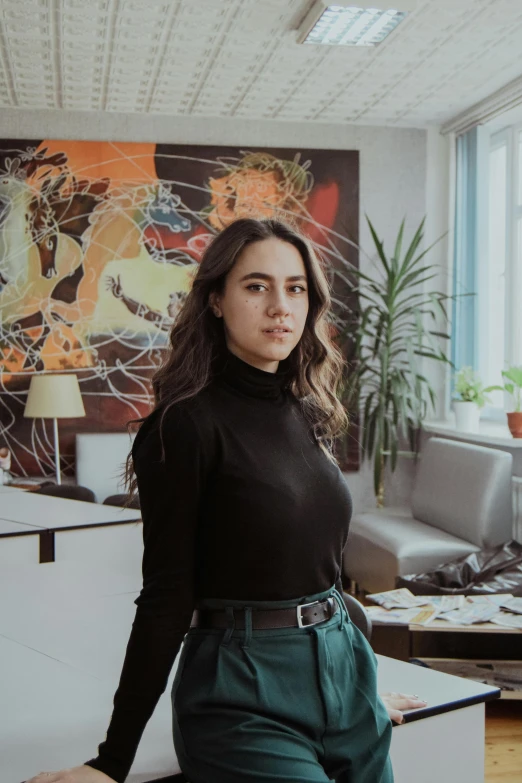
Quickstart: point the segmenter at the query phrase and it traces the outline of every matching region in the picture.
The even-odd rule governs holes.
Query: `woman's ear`
[[[222,314],[219,305],[219,301],[216,292],[212,292],[209,297],[209,305],[213,312],[216,317],[221,317]]]

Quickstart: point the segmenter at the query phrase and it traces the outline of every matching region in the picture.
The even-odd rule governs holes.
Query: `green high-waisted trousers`
[[[182,771],[190,783],[328,783],[394,783],[389,753],[392,724],[376,687],[376,658],[364,635],[350,620],[342,595],[333,587],[323,592],[288,601],[243,601],[206,599],[197,604],[201,608],[225,610],[230,618],[229,629],[191,628],[185,637],[172,689],[174,747]],[[251,616],[253,608],[285,608],[331,596],[336,598],[340,610],[329,619],[313,626],[252,630]],[[245,629],[234,629],[234,619],[241,610],[245,612]]]

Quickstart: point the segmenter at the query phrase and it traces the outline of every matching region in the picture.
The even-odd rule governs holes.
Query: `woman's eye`
[[[299,285],[295,285],[297,286],[291,286],[291,291],[296,293],[305,292],[306,290],[305,288]],[[248,290],[255,289],[263,288],[265,287],[261,284],[252,284],[248,286],[247,287]],[[299,289],[296,292],[295,289]]]

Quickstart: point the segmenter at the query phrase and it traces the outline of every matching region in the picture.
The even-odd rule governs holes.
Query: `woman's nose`
[[[285,293],[275,293],[272,301],[271,301],[269,309],[273,312],[282,313],[289,313],[291,310],[291,306],[288,298]]]

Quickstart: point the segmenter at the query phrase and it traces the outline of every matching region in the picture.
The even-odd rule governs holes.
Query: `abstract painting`
[[[359,176],[357,151],[224,147],[45,140],[0,140],[0,446],[7,446],[13,454],[12,471],[18,475],[51,475],[53,471],[52,421],[23,419],[24,405],[32,373],[73,371],[78,377],[87,414],[86,418],[60,422],[63,472],[74,474],[74,433],[122,431],[129,420],[146,414],[151,404],[150,378],[167,347],[170,326],[184,300],[205,248],[215,235],[239,216],[292,218],[318,249],[334,289],[334,308],[331,318],[332,334],[342,328],[348,300],[346,269],[358,263]],[[351,431],[342,454],[343,469],[358,468],[357,432]]]

